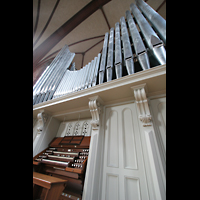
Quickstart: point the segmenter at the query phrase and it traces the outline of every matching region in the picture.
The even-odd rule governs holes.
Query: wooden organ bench
[[[59,195],[58,200],[82,200],[82,195],[84,184],[85,173],[86,169],[86,165],[89,153],[90,136],[66,136],[64,137],[57,137],[53,139],[48,148],[47,148],[38,154],[33,158],[33,166],[35,171],[33,175],[36,173],[36,175],[33,179],[33,183],[37,184],[43,187],[45,181],[41,181],[37,182],[36,176],[42,176],[41,179],[46,180],[51,182],[51,178],[58,178],[59,180],[56,179],[63,187],[62,190],[56,191]],[[46,189],[40,194],[44,196]],[[66,186],[63,186],[63,182],[66,183]],[[54,182],[51,183],[50,185],[54,185]],[[37,199],[38,195],[34,194]],[[52,198],[48,198],[45,200],[49,200]]]
[[[50,200],[56,200],[59,198],[60,194],[63,190],[65,187],[65,183],[68,181],[62,179],[50,176],[36,172],[33,172],[33,199]]]

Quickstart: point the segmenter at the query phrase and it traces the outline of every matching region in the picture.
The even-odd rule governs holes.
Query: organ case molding
[[[146,84],[146,83],[143,84],[131,87],[132,91],[133,90],[137,106],[139,112],[139,116],[138,116],[140,120],[143,124],[144,128],[146,126],[150,126],[153,124],[151,123],[152,117],[150,113],[148,102],[146,95],[145,89],[145,87],[147,91]]]
[[[37,115],[38,122],[39,124],[37,128],[37,134],[43,133],[41,132],[43,131],[46,121],[47,123],[48,118],[48,114],[43,110],[41,110]]]
[[[95,130],[99,128],[99,117],[101,110],[101,105],[103,102],[101,98],[98,95],[90,98],[89,99],[89,107],[92,118],[91,122],[90,122],[92,126],[92,129]]]

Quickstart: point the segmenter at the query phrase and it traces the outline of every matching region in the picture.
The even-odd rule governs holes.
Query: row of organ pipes
[[[33,87],[33,105],[59,97],[68,94],[95,86],[95,85],[110,81],[115,77],[118,79],[122,77],[124,68],[126,68],[128,75],[136,73],[134,60],[139,62],[141,69],[145,70],[150,68],[150,56],[153,57],[157,61],[158,65],[162,65],[166,63],[166,20],[159,15],[155,10],[142,0],[135,0],[136,4],[132,3],[129,10],[126,11],[126,21],[124,16],[120,17],[120,22],[115,23],[115,28],[110,28],[110,33],[106,32],[103,45],[102,54],[100,53],[89,63],[79,70],[76,70],[75,63],[72,63],[75,53],[71,53],[67,45],[64,46],[54,59],[51,64],[47,67]],[[116,74],[113,74],[114,70]]]

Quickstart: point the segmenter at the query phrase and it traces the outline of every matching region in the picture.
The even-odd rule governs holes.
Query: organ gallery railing
[[[79,70],[75,70],[75,63],[71,64],[76,53],[71,53],[67,45],[64,46],[49,66],[45,70],[33,87],[33,105],[46,101],[81,90],[86,89],[105,82],[138,72],[139,71],[148,69],[155,66],[165,64],[166,62],[166,20],[164,19],[146,3],[142,0],[136,0],[136,4],[132,3],[130,6],[130,12],[128,9],[125,14],[126,18],[122,16],[120,22],[115,23],[115,28],[110,28],[110,33],[106,32],[104,39],[102,54],[100,53],[89,63]]]

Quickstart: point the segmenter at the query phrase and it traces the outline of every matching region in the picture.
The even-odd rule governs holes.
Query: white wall
[[[36,119],[33,124],[33,143],[35,141],[37,134],[37,128],[39,125],[39,123],[37,119]]]
[[[46,122],[42,132],[41,133],[36,135],[34,140],[33,143],[33,157],[37,154],[43,150],[48,147],[49,144],[56,135],[60,124],[60,121],[50,116],[49,115],[47,122]],[[37,123],[35,123],[35,127],[34,125],[33,130],[36,130],[37,128]]]
[[[71,121],[61,122],[55,118],[50,116],[49,117],[46,123],[45,122],[44,131],[43,129],[42,133],[38,134],[37,127],[39,126],[39,122],[38,121],[34,122],[33,131],[33,156],[34,156],[38,153],[43,150],[47,147],[54,137],[61,137],[73,135],[81,135],[90,136],[91,134],[91,123],[90,125],[91,118],[77,120]]]
[[[90,136],[91,134],[91,123],[90,125],[91,118],[87,118],[89,119],[83,119],[71,121],[61,122],[57,133],[56,136],[56,137],[60,137],[76,135],[81,135]]]
[[[154,127],[156,138],[159,150],[161,157],[163,168],[166,175],[166,97],[162,97],[160,98],[151,99],[149,102],[151,112],[152,116],[152,119]]]

